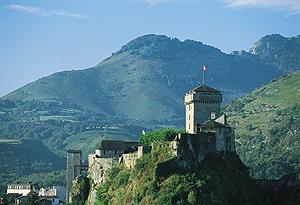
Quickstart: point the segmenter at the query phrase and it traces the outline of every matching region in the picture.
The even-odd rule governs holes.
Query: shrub
[[[169,128],[163,128],[165,129],[160,129],[155,131],[149,132],[147,132],[139,137],[139,141],[141,144],[150,145],[154,142],[172,141],[176,136],[179,132],[183,132],[183,130],[177,130]]]

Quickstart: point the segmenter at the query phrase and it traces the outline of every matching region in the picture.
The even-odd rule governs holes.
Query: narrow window
[[[115,155],[117,155],[117,150],[115,150]]]

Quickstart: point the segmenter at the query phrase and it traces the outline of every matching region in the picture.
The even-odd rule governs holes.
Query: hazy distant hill
[[[215,48],[195,41],[189,40],[182,41],[158,35],[146,35],[131,41],[110,57],[92,68],[82,70],[61,72],[42,78],[23,87],[3,97],[4,99],[19,100],[56,100],[70,103],[111,116],[118,115],[133,119],[151,122],[155,121],[159,124],[172,124],[178,125],[183,123],[183,96],[186,91],[196,86],[201,78],[201,67],[204,63],[208,69],[206,75],[207,83],[222,90],[227,101],[250,91],[278,76],[283,72],[273,66],[267,65],[256,56],[248,53],[244,55],[226,54]]]
[[[238,152],[243,162],[251,168],[252,175],[256,177],[263,178],[270,177],[275,178],[286,174],[300,171],[300,101],[300,71],[290,74],[260,88],[248,95],[230,103],[225,110],[230,116],[229,120],[236,128],[236,143]]]
[[[36,182],[42,182],[46,181],[50,184],[47,185],[64,184],[64,176],[62,172],[58,172],[54,173],[53,170],[60,171],[65,170],[65,162],[64,158],[59,157],[52,152],[43,144],[38,140],[16,140],[2,139],[0,138],[0,180],[0,194],[3,190],[5,193],[6,183],[16,183],[17,181],[28,182],[32,180]],[[23,177],[33,173],[44,173],[44,175],[37,177],[37,175],[33,178]],[[45,172],[49,172],[46,175]],[[47,179],[48,176],[52,176],[50,177]],[[44,185],[43,183],[40,185]]]

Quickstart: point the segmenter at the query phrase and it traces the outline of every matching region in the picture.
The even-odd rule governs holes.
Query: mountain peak
[[[206,45],[201,42],[196,41],[192,40],[186,39],[183,41],[179,40],[178,38],[174,38],[163,35],[149,34],[148,34],[136,38],[132,40],[125,45],[121,47],[121,49],[115,54],[120,54],[120,53],[128,51],[147,50],[166,50],[166,48],[170,48],[171,47],[175,49],[177,48],[190,47],[199,49],[200,48],[212,49],[220,51],[220,50],[211,46]]]
[[[253,54],[257,54],[261,52],[261,50],[270,49],[274,49],[279,48],[277,47],[281,45],[289,38],[286,38],[279,34],[270,34],[272,35],[267,35],[263,37],[254,43],[254,45],[250,48],[249,52]]]
[[[122,46],[120,50],[113,54],[113,56],[123,53],[126,53],[132,55],[142,56],[148,59],[157,59],[166,60],[166,59],[174,61],[182,58],[197,58],[201,55],[221,55],[222,52],[218,49],[214,47],[207,45],[197,41],[186,39],[182,41],[177,38],[173,38],[163,35],[149,34],[137,38]]]
[[[280,69],[286,72],[290,72],[300,68],[300,36],[292,37],[285,37],[279,34],[271,34],[264,37],[255,42],[253,46],[249,51],[250,53],[258,56],[269,65],[276,66]]]
[[[136,38],[132,40],[122,47],[118,52],[119,53],[124,52],[130,50],[136,50],[145,47],[154,46],[162,42],[165,42],[171,40],[171,38],[164,35],[148,34]]]
[[[282,39],[286,39],[286,37],[285,37],[280,34],[271,34],[267,35],[261,38],[261,40],[271,40]]]

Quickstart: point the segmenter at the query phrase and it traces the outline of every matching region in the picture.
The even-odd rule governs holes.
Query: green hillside
[[[133,125],[128,120],[124,120],[119,116],[110,117],[86,110],[80,107],[56,101],[20,101],[0,100],[0,136],[10,139],[36,139],[41,141],[51,150],[62,157],[65,157],[66,151],[69,148],[83,147],[90,148],[85,150],[92,150],[101,138],[116,138],[135,139],[141,131],[141,128]]]
[[[0,168],[0,192],[5,191],[6,185],[8,183],[16,183],[17,181],[28,182],[31,180],[39,183],[44,186],[47,180],[48,185],[64,184],[64,175],[65,163],[65,159],[59,157],[52,152],[44,145],[40,141],[36,140],[22,140],[8,139],[0,138],[0,159],[1,163]],[[35,177],[31,177],[33,173],[35,173]]]
[[[243,55],[225,54],[218,49],[195,41],[189,40],[182,41],[159,35],[146,35],[133,40],[124,46],[110,57],[92,68],[80,70],[65,71],[48,76],[26,85],[3,97],[3,99],[18,100],[53,100],[70,103],[109,116],[119,115],[125,118],[146,122],[145,125],[152,124],[167,125],[183,125],[183,113],[182,98],[183,94],[198,84],[201,78],[201,67],[204,63],[208,69],[206,75],[207,83],[222,90],[226,101],[246,93],[282,74],[275,66],[269,66],[253,55]]]
[[[229,113],[229,120],[236,128],[236,140],[237,150],[244,163],[251,168],[251,172],[253,176],[261,178],[277,178],[285,174],[291,173],[296,171],[300,171],[300,109],[300,71],[290,74],[260,88],[248,95],[230,103],[225,109],[225,112]]]

